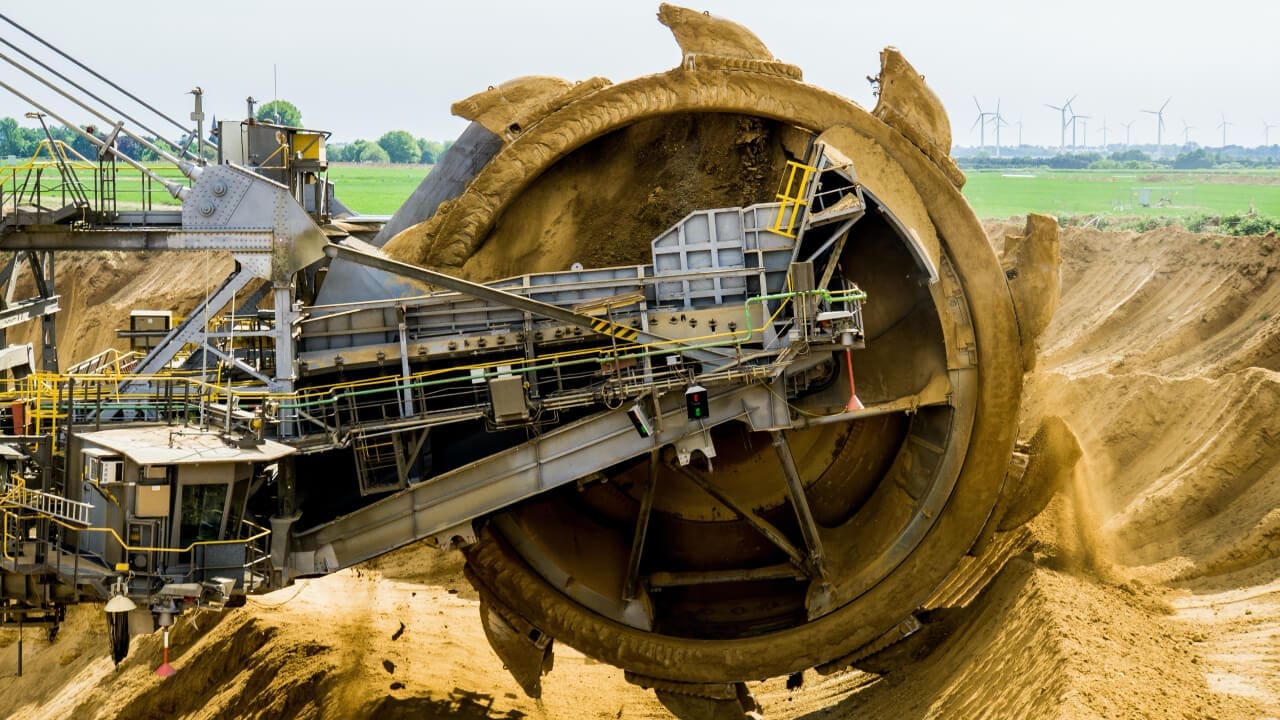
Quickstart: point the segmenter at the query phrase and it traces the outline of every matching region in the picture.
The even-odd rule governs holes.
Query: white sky
[[[193,3],[122,0],[94,4],[48,0],[0,10],[181,121],[189,111],[189,88],[203,86],[207,111],[223,119],[243,116],[245,95],[272,99],[272,64],[278,65],[279,96],[300,106],[306,126],[332,130],[336,141],[375,137],[392,128],[439,140],[454,137],[465,125],[448,111],[451,102],[517,75],[546,74],[578,79],[601,75],[616,82],[675,67],[680,57],[668,30],[656,21],[657,2],[634,0],[607,2],[579,0],[436,2],[313,0],[288,4],[245,0]],[[1088,143],[1100,144],[1104,116],[1112,143],[1125,139],[1120,123],[1131,121],[1133,143],[1155,142],[1155,118],[1139,113],[1172,96],[1166,115],[1165,143],[1181,142],[1184,120],[1194,126],[1192,142],[1221,145],[1220,112],[1235,124],[1227,132],[1231,144],[1257,145],[1263,141],[1263,119],[1280,124],[1280,4],[1271,0],[1164,1],[1084,0],[1063,3],[980,0],[884,0],[837,2],[833,0],[703,0],[690,6],[739,21],[755,31],[779,59],[802,66],[807,80],[869,106],[875,103],[865,77],[877,73],[879,49],[896,44],[939,93],[951,114],[957,144],[978,145],[972,95],[993,107],[998,97],[1008,121],[1024,120],[1023,138],[1026,143],[1057,145],[1058,115],[1044,106],[1078,94],[1075,111],[1088,116]],[[30,108],[0,89],[0,115],[20,117]],[[0,79],[27,89],[33,85],[10,66],[0,63]],[[14,28],[0,22],[0,38],[33,48]],[[1017,141],[1017,127],[1004,130],[1005,143]],[[1272,142],[1280,142],[1279,126],[1271,131]]]

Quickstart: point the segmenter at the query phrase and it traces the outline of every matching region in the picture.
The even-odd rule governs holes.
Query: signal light
[[[709,415],[708,398],[707,392],[705,388],[699,385],[695,385],[688,388],[685,393],[687,412],[688,418],[692,420],[704,419]]]
[[[640,437],[647,438],[652,436],[652,425],[641,404],[637,403],[627,410],[627,415]]]

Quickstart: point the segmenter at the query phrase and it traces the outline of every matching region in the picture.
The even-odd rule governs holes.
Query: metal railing
[[[143,358],[143,354],[136,351],[121,351],[115,348],[109,348],[68,368],[64,373],[69,376],[82,375],[106,375],[118,378],[129,372],[137,362]]]
[[[95,161],[85,157],[65,142],[43,140],[29,159],[17,164],[0,166],[0,215],[10,216],[21,210],[35,214],[33,221],[50,219],[55,211],[85,203],[85,209],[101,214],[113,214],[123,210],[150,211],[157,206],[180,207],[180,203],[170,195],[169,191],[144,172],[128,167],[120,168],[112,158]],[[186,180],[176,168],[162,164],[147,164],[148,170],[177,182]]]
[[[688,370],[645,369],[644,360],[696,348],[730,347],[758,359],[751,373],[741,367],[703,373],[699,381],[743,382],[746,377],[767,377],[778,369],[783,348],[744,349],[743,344],[760,341],[760,328],[776,321],[787,305],[799,297],[828,305],[857,303],[867,296],[855,288],[841,293],[822,290],[782,293],[752,298],[744,310],[745,326],[738,330],[646,344],[616,343],[527,358],[509,358],[305,388],[291,393],[273,393],[258,385],[237,385],[175,372],[157,375],[127,374],[123,355],[88,363],[94,372],[69,374],[33,373],[0,393],[0,406],[23,405],[25,430],[34,435],[53,435],[56,450],[59,432],[67,423],[97,425],[138,420],[214,424],[213,417],[240,430],[252,429],[254,420],[276,425],[276,435],[284,440],[322,434],[334,446],[347,446],[354,435],[376,429],[449,423],[484,417],[489,402],[487,381],[511,375],[524,377],[543,407],[560,410],[606,401],[618,401],[647,392],[646,387],[675,386],[692,380]],[[768,320],[752,322],[751,304],[778,303]]]
[[[122,538],[116,529],[108,527],[90,527],[68,522],[61,518],[28,508],[17,508],[0,505],[0,558],[15,567],[20,558],[18,553],[22,543],[34,543],[45,546],[47,557],[50,550],[57,557],[65,555],[93,559],[95,554],[78,549],[69,550],[47,540],[32,540],[25,537],[23,529],[36,521],[48,521],[73,532],[100,534],[120,548],[122,558],[142,554],[147,557],[147,567],[154,569],[156,556],[164,556],[166,567],[186,568],[179,577],[190,580],[202,580],[216,573],[228,571],[244,571],[243,585],[246,591],[251,591],[269,582],[271,572],[269,547],[271,530],[246,519],[240,520],[239,537],[224,539],[194,541],[184,547],[131,545]],[[238,546],[244,547],[244,561],[236,564],[211,564],[205,559],[210,548]],[[102,567],[110,568],[103,558],[96,558]]]
[[[0,509],[24,508],[40,515],[52,517],[77,526],[89,526],[89,515],[92,506],[88,503],[76,501],[48,492],[27,488],[25,479],[20,475],[13,475],[0,481]]]

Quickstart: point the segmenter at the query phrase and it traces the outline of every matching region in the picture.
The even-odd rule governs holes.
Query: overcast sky
[[[465,124],[448,113],[451,102],[520,74],[549,74],[576,80],[599,75],[617,82],[676,66],[680,56],[668,30],[656,21],[657,2],[567,0],[458,2],[313,0],[289,4],[227,0],[211,4],[116,0],[98,4],[48,0],[35,3],[10,3],[2,12],[180,120],[189,113],[189,88],[200,84],[206,93],[206,110],[223,119],[243,116],[247,94],[264,101],[273,98],[272,66],[278,66],[278,96],[299,105],[306,126],[332,130],[336,141],[375,137],[392,128],[435,139],[453,138]],[[1077,95],[1075,111],[1088,116],[1088,142],[1100,145],[1105,117],[1111,143],[1125,140],[1121,123],[1132,121],[1133,143],[1155,142],[1155,119],[1139,112],[1173,97],[1166,112],[1165,143],[1182,141],[1184,121],[1192,125],[1191,141],[1221,145],[1220,112],[1232,122],[1227,139],[1232,144],[1257,145],[1263,141],[1263,119],[1280,124],[1280,4],[1271,0],[1164,1],[1076,0],[1067,3],[948,0],[846,2],[803,0],[703,0],[693,6],[750,26],[780,59],[803,67],[805,79],[870,107],[875,102],[865,77],[877,73],[879,49],[895,44],[924,75],[949,109],[956,144],[978,145],[973,95],[992,110],[998,97],[1010,123],[1022,119],[1025,143],[1058,144],[1058,113],[1043,106]],[[21,116],[29,107],[0,90],[0,115]],[[0,65],[0,79],[26,89],[32,84],[9,65]],[[30,49],[34,45],[9,25],[0,23],[0,37]],[[1004,142],[1017,141],[1017,127],[1005,129]],[[1270,136],[1280,143],[1280,126]]]

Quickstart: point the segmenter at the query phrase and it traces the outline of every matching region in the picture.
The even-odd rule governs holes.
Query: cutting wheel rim
[[[963,384],[972,397],[952,404],[965,411],[951,429],[960,435],[946,453],[954,471],[942,497],[910,546],[865,587],[849,589],[849,597],[833,613],[787,628],[746,637],[705,639],[641,630],[610,618],[569,597],[530,565],[503,532],[485,527],[480,541],[467,552],[472,580],[546,632],[595,657],[645,675],[698,682],[721,682],[789,673],[836,659],[875,639],[921,603],[955,565],[984,526],[995,500],[1011,450],[1020,384],[1019,349],[1010,300],[999,266],[972,212],[938,169],[897,133],[849,102],[791,81],[763,76],[726,80],[679,72],[664,80],[672,107],[688,104],[683,90],[702,92],[714,110],[762,115],[742,98],[758,97],[779,83],[799,87],[812,102],[791,104],[817,111],[805,113],[815,131],[834,125],[819,118],[838,116],[841,123],[875,140],[905,171],[921,195],[929,198],[929,214],[942,235],[945,265],[964,301],[963,316],[971,325],[977,352],[985,359]],[[583,130],[577,143],[561,141],[560,152],[546,156],[544,166],[526,166],[526,186],[558,159],[606,130],[577,118]],[[538,132],[555,133],[555,114],[504,150],[517,153],[520,142],[538,143]],[[646,89],[631,83],[602,91],[601,104],[616,109],[615,99]],[[631,121],[662,114],[650,102]],[[626,122],[615,115],[600,124],[623,128]],[[486,220],[471,215],[472,228],[483,226]],[[505,202],[487,206],[498,213]]]

